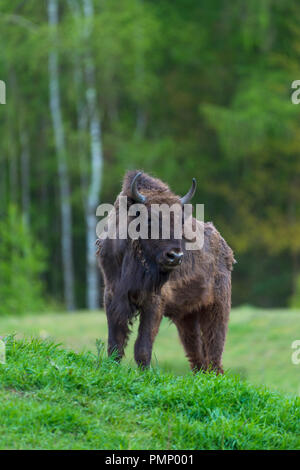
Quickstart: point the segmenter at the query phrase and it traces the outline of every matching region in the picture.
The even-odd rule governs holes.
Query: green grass
[[[299,412],[300,398],[287,396],[251,385],[232,376],[216,376],[212,373],[180,376],[165,372],[157,368],[144,372],[127,364],[119,366],[100,352],[99,360],[92,352],[78,353],[62,349],[47,341],[35,340],[30,341],[7,338],[7,363],[0,366],[0,449],[7,449],[300,449],[300,420]]]
[[[266,385],[272,389],[295,395],[300,395],[300,365],[292,365],[291,356],[292,352],[291,345],[295,339],[300,339],[300,311],[284,310],[268,310],[248,308],[241,308],[232,310],[224,357],[224,364],[227,375],[238,375],[253,384]],[[106,318],[103,312],[81,312],[73,314],[63,313],[40,315],[31,315],[20,317],[0,317],[0,336],[16,332],[18,337],[32,337],[49,338],[57,342],[61,342],[63,346],[76,351],[89,350],[96,352],[95,341],[97,337],[106,342],[107,338]],[[180,375],[188,373],[189,369],[175,326],[165,320],[162,324],[154,346],[153,363],[164,370]],[[125,361],[133,366],[133,344],[136,337],[136,329],[136,323],[127,349]]]

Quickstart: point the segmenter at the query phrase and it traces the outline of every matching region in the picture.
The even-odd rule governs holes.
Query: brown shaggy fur
[[[135,345],[135,359],[139,366],[146,367],[150,365],[153,343],[157,334],[162,317],[166,316],[174,322],[192,369],[198,371],[212,368],[222,374],[222,358],[231,304],[231,272],[234,261],[233,252],[211,222],[204,224],[204,244],[201,250],[191,251],[185,250],[185,240],[177,240],[171,237],[170,240],[116,240],[106,239],[98,242],[99,247],[98,256],[105,283],[105,291],[104,298],[109,330],[108,353],[116,352],[118,360],[122,358],[130,331],[129,326],[138,312],[140,316],[138,335]],[[138,181],[138,190],[147,197],[146,206],[149,210],[151,204],[169,204],[180,203],[179,198],[161,181],[143,173]],[[184,254],[182,264],[168,273],[160,271],[157,259],[164,251],[171,249],[182,250]],[[138,171],[131,171],[125,175],[121,195],[128,197],[128,206],[135,202],[131,199],[131,181]],[[117,211],[119,202],[117,197],[115,204]],[[193,223],[202,224],[194,218]]]

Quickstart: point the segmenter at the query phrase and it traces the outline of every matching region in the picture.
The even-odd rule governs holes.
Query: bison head
[[[183,207],[191,200],[195,193],[196,187],[196,181],[193,177],[192,185],[187,194],[181,198],[172,193],[167,186],[160,182],[161,186],[159,184],[153,187],[149,182],[143,186],[142,173],[140,172],[133,177],[130,188],[130,194],[132,202],[142,205],[143,210],[145,208],[147,231],[147,237],[141,237],[139,241],[144,258],[160,269],[160,272],[167,273],[173,270],[181,264],[184,254],[182,235],[181,237],[178,232],[183,229],[184,217]],[[138,210],[136,216],[140,216]]]

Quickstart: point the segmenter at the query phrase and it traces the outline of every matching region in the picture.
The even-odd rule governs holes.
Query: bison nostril
[[[175,253],[173,252],[168,252],[166,255],[169,260],[172,261],[175,259]]]
[[[178,253],[174,251],[171,251],[166,253],[167,260],[173,263],[178,262],[176,263],[180,263],[182,259],[183,255],[183,253],[181,252]]]

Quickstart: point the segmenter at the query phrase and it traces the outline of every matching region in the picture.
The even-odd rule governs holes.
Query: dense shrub
[[[299,309],[300,307],[300,277],[299,275],[296,282],[296,286],[293,294],[290,300],[290,307],[295,309]]]
[[[19,314],[29,312],[39,311],[44,307],[43,294],[43,283],[41,278],[44,268],[45,253],[41,245],[34,240],[28,228],[22,219],[15,206],[11,205],[8,210],[7,215],[0,220],[0,315],[9,314]]]

